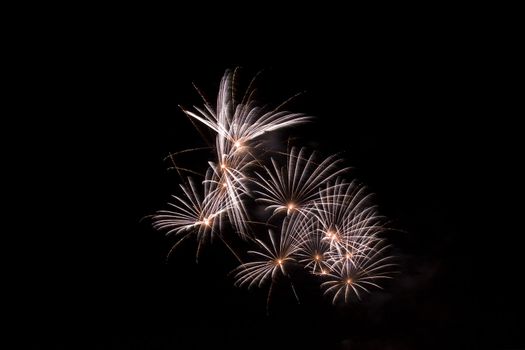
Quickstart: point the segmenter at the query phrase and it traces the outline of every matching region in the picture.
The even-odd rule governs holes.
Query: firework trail
[[[301,113],[293,113],[285,111],[281,111],[279,107],[272,109],[257,104],[253,97],[254,90],[252,89],[253,81],[248,89],[244,94],[241,102],[237,103],[234,96],[235,86],[234,76],[236,71],[227,71],[224,76],[221,82],[217,99],[217,105],[215,109],[205,102],[205,108],[194,107],[195,111],[182,109],[187,115],[202,123],[217,133],[218,140],[218,146],[217,151],[222,154],[229,153],[232,149],[236,149],[248,144],[265,133],[294,125],[308,121],[310,118]]]
[[[296,219],[295,215],[284,219],[280,235],[276,235],[272,230],[268,230],[268,235],[270,240],[270,244],[266,243],[259,239],[254,239],[259,249],[248,251],[248,253],[256,257],[256,260],[242,264],[232,272],[235,272],[236,285],[241,286],[247,285],[249,289],[254,286],[260,287],[266,282],[270,280],[271,284],[268,294],[267,303],[267,313],[269,309],[269,302],[274,283],[276,283],[279,277],[287,277],[294,294],[298,301],[299,300],[293,284],[289,278],[287,267],[296,262],[295,254],[299,248],[294,241],[293,233],[297,230],[302,221]]]
[[[263,135],[276,130],[298,125],[310,120],[308,116],[283,110],[288,100],[274,108],[259,104],[255,97],[255,76],[243,94],[239,95],[236,70],[226,72],[220,83],[215,107],[203,97],[204,105],[183,110],[187,115],[213,131],[215,135],[214,159],[208,161],[209,168],[200,184],[189,178],[181,186],[182,194],[173,196],[174,201],[168,203],[169,209],[160,211],[153,217],[154,227],[178,238],[171,251],[190,236],[197,241],[197,259],[203,246],[218,237],[242,263],[232,271],[236,286],[252,288],[270,284],[268,303],[274,283],[285,280],[289,282],[297,299],[297,295],[293,282],[293,266],[301,266],[320,279],[320,287],[335,303],[359,300],[373,288],[381,288],[380,281],[391,277],[393,264],[389,248],[381,234],[388,229],[387,221],[379,213],[367,188],[355,180],[348,182],[343,178],[349,168],[343,166],[343,161],[335,155],[324,158],[302,147],[292,147],[283,155],[273,151],[276,156],[268,158],[268,150],[262,147]],[[221,233],[231,227],[245,243],[254,246],[245,253],[233,251]],[[265,208],[263,222],[253,220],[255,209],[261,205]],[[254,224],[260,228],[262,223],[267,235],[259,233]],[[245,255],[248,261],[242,262],[240,257]],[[285,158],[285,162],[279,164],[279,158]]]

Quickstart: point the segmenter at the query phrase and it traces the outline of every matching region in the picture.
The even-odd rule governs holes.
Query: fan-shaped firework
[[[341,300],[348,303],[354,296],[360,301],[364,293],[370,293],[370,288],[378,288],[382,289],[378,282],[383,279],[391,278],[389,268],[394,265],[390,263],[391,257],[385,253],[389,246],[378,247],[382,244],[376,240],[375,244],[359,251],[359,253],[351,256],[346,256],[333,263],[331,270],[333,271],[327,275],[328,280],[320,285],[325,290],[324,294],[332,296],[332,300],[334,304]]]
[[[217,133],[219,142],[218,147],[218,152],[229,153],[232,147],[235,149],[241,147],[267,132],[294,125],[307,121],[309,118],[301,113],[294,113],[283,111],[279,107],[272,109],[257,104],[253,99],[253,80],[248,89],[245,93],[240,103],[237,103],[235,96],[235,72],[227,71],[222,80],[220,86],[217,101],[217,107],[214,109],[206,102],[204,108],[194,107],[196,112],[184,110],[186,114],[202,123]]]
[[[268,159],[268,149],[262,150],[263,134],[302,123],[310,119],[306,115],[283,110],[284,103],[275,108],[259,104],[255,98],[254,78],[242,96],[237,96],[236,71],[226,71],[220,85],[215,108],[204,99],[204,106],[184,111],[192,120],[197,120],[215,133],[215,159],[208,159],[209,167],[202,185],[202,196],[197,184],[189,178],[186,185],[181,185],[183,196],[175,196],[169,210],[159,211],[154,217],[154,226],[180,238],[177,244],[189,237],[196,237],[198,242],[197,257],[203,244],[217,236],[224,241],[221,232],[231,226],[248,245],[253,243],[254,248],[248,251],[249,260],[233,270],[236,286],[260,287],[270,281],[272,287],[281,276],[288,280],[293,288],[293,266],[302,266],[320,277],[324,294],[331,296],[334,303],[359,299],[374,286],[380,288],[379,281],[388,277],[393,264],[381,234],[386,228],[385,221],[372,202],[372,197],[365,187],[356,181],[346,182],[342,177],[348,168],[342,166],[342,160],[334,156],[322,158],[302,147],[292,147],[284,156],[286,163],[278,163],[279,152],[273,152],[275,156]],[[263,229],[269,233],[266,239],[259,231],[262,226],[251,225],[252,217],[262,218],[267,226],[277,225],[276,229]],[[266,208],[263,214],[256,212],[257,202]],[[227,245],[237,257],[239,252],[235,252]]]
[[[362,249],[367,247],[376,240],[379,233],[385,230],[385,226],[383,221],[383,217],[378,214],[375,206],[370,204],[372,195],[366,191],[364,186],[355,181],[348,184],[338,178],[334,185],[328,184],[325,189],[320,191],[319,199],[314,202],[315,211],[311,211],[318,219],[321,231],[325,234],[323,239],[330,243],[331,250],[339,254],[354,253]]]
[[[281,234],[277,235],[271,230],[268,231],[270,240],[270,244],[266,243],[259,239],[255,239],[258,246],[259,250],[254,250],[247,252],[257,257],[257,260],[243,264],[237,268],[237,272],[235,275],[237,285],[241,286],[248,285],[248,287],[257,286],[262,286],[271,276],[272,282],[276,278],[278,274],[287,275],[286,266],[295,260],[294,255],[297,248],[293,241],[290,231],[290,219],[283,226]],[[291,221],[291,225],[294,225],[295,221]]]
[[[286,166],[281,166],[272,158],[271,160],[272,164],[271,168],[264,166],[265,172],[262,174],[256,172],[257,178],[256,183],[260,189],[254,192],[260,195],[257,200],[265,204],[269,210],[273,210],[274,213],[281,211],[285,211],[289,214],[294,211],[298,211],[306,215],[310,205],[319,195],[319,189],[322,185],[335,178],[345,170],[338,168],[338,164],[342,161],[334,156],[330,156],[319,163],[315,161],[315,152],[309,153],[303,148],[300,149],[292,148],[289,154],[287,154],[287,161]]]
[[[297,253],[296,253],[299,263],[304,264],[304,268],[308,269],[315,274],[326,274],[330,269],[329,258],[330,260],[330,246],[324,239],[324,234],[319,228],[319,223],[315,217],[295,218],[298,223],[295,227],[293,234],[295,244],[297,247]]]
[[[180,185],[185,197],[173,196],[176,201],[168,204],[173,210],[161,210],[154,217],[154,225],[156,228],[166,230],[168,234],[184,235],[178,243],[196,233],[198,244],[197,256],[202,244],[211,238],[221,224],[223,215],[231,208],[231,204],[225,195],[218,181],[213,180],[213,172],[208,170],[204,184],[204,193],[202,197],[193,180],[188,178],[188,185]]]

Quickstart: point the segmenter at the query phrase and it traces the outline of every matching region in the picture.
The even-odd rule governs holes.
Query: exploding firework
[[[379,247],[382,243],[375,240],[373,245],[359,251],[359,253],[349,256],[347,255],[334,262],[331,267],[331,272],[326,275],[328,280],[321,284],[325,295],[331,295],[334,304],[340,301],[349,302],[354,297],[361,301],[364,293],[370,293],[370,288],[377,288],[382,289],[379,283],[381,280],[391,278],[391,270],[388,269],[395,265],[390,263],[391,257],[387,253],[388,246]]]
[[[224,154],[220,156],[218,164],[209,161],[210,167],[218,181],[220,189],[224,195],[223,199],[229,203],[227,214],[230,221],[233,226],[243,239],[247,236],[248,226],[249,217],[244,204],[246,198],[249,194],[250,190],[248,186],[249,179],[246,174],[254,162],[250,154],[233,152],[229,154]]]
[[[166,230],[168,235],[173,234],[182,236],[174,248],[185,239],[194,235],[198,242],[197,257],[199,254],[200,248],[218,232],[217,228],[221,227],[224,214],[231,208],[231,204],[225,195],[218,181],[214,180],[214,176],[212,171],[208,170],[205,181],[203,182],[204,192],[202,196],[192,178],[188,178],[187,185],[180,185],[184,195],[183,197],[173,195],[175,201],[168,204],[171,208],[170,210],[161,210],[154,217],[154,226],[158,229]]]
[[[257,200],[265,204],[267,210],[273,210],[274,214],[280,211],[286,212],[288,215],[295,211],[308,215],[311,203],[319,196],[319,188],[324,184],[335,178],[340,174],[346,170],[338,167],[341,160],[333,156],[328,157],[320,162],[315,162],[315,152],[308,154],[304,148],[299,149],[293,148],[287,155],[287,161],[285,166],[280,166],[273,158],[271,159],[272,167],[270,168],[264,166],[265,172],[262,174],[256,172],[257,178],[255,182],[260,189],[255,191],[260,196]]]
[[[280,235],[276,235],[272,230],[267,231],[270,240],[270,244],[266,243],[259,239],[255,239],[259,249],[249,251],[248,253],[256,256],[256,260],[251,262],[245,263],[241,265],[236,269],[237,273],[235,274],[236,284],[240,286],[247,285],[250,287],[256,286],[261,287],[266,281],[270,280],[275,281],[279,274],[283,276],[288,276],[286,269],[288,265],[295,261],[294,255],[298,247],[294,244],[289,227],[295,225],[295,221],[287,220],[283,225],[282,230]]]
[[[338,178],[334,185],[328,184],[325,189],[320,191],[319,199],[314,204],[315,210],[311,212],[319,221],[320,229],[324,235],[323,239],[329,243],[332,254],[336,256],[341,255],[354,254],[362,249],[365,249],[376,241],[378,234],[386,229],[383,216],[379,215],[377,211],[377,207],[371,204],[372,195],[366,190],[366,187],[355,181],[348,184]]]
[[[218,145],[217,149],[219,153],[226,154],[250,144],[255,139],[268,132],[295,125],[308,121],[308,117],[301,113],[295,113],[279,110],[286,102],[275,108],[271,109],[260,105],[252,98],[254,93],[253,81],[238,104],[235,95],[235,80],[236,70],[226,72],[221,82],[217,99],[216,109],[206,102],[204,108],[194,107],[195,111],[183,109],[187,115],[202,123],[217,133]]]
[[[296,296],[292,273],[301,266],[318,277],[325,295],[331,296],[333,303],[359,300],[373,288],[381,288],[380,281],[390,277],[393,265],[388,247],[381,235],[387,228],[385,218],[379,214],[372,197],[365,186],[356,181],[347,182],[343,177],[348,169],[336,155],[324,158],[302,147],[292,147],[284,154],[261,147],[266,133],[303,123],[310,120],[307,115],[282,110],[288,100],[275,108],[259,104],[254,97],[256,77],[252,80],[245,92],[239,96],[236,81],[237,70],[226,72],[221,82],[215,107],[205,99],[202,107],[194,106],[193,110],[182,109],[187,115],[213,131],[215,135],[214,159],[208,161],[209,167],[200,185],[190,178],[181,186],[182,194],[174,196],[167,210],[159,211],[154,217],[154,227],[175,235],[179,239],[173,248],[188,238],[193,237],[197,240],[197,257],[205,244],[219,237],[242,263],[232,271],[237,286],[252,288],[270,284],[269,298],[274,284],[284,280],[289,282]],[[245,243],[254,245],[247,253],[234,251],[226,242],[221,233],[232,228]],[[264,208],[264,219],[257,222],[252,220],[261,204]],[[267,237],[252,226],[265,227]],[[245,255],[247,259],[243,263],[240,257]],[[279,163],[279,158],[285,158],[283,164]]]
[[[314,274],[324,275],[328,273],[331,269],[329,262],[330,256],[330,246],[324,239],[324,234],[319,228],[319,223],[314,216],[311,218],[303,218],[297,221],[298,223],[294,231],[293,235],[297,249],[297,253],[296,253],[299,263],[304,264],[304,268],[308,269]]]

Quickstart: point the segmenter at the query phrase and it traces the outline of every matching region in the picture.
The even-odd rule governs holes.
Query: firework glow
[[[296,297],[295,278],[302,271],[319,283],[320,291],[335,304],[360,300],[375,289],[382,289],[381,282],[392,277],[393,267],[391,250],[383,235],[388,228],[388,222],[379,212],[372,195],[363,184],[353,178],[348,181],[349,169],[338,155],[322,156],[301,146],[288,147],[286,152],[269,149],[265,142],[265,135],[280,129],[290,128],[313,120],[308,115],[283,110],[289,99],[272,109],[255,99],[257,75],[241,95],[237,81],[238,69],[226,71],[220,84],[215,107],[205,99],[203,106],[195,106],[191,109],[181,108],[195,126],[207,128],[215,137],[212,159],[202,160],[208,167],[203,179],[186,178],[180,186],[182,193],[175,195],[165,210],[160,210],[153,217],[154,227],[176,237],[176,242],[169,254],[182,242],[193,238],[197,243],[197,259],[205,247],[218,237],[242,263],[231,272],[236,286],[248,288],[270,286],[268,298],[275,283],[289,283]],[[232,249],[225,236],[225,231],[237,233],[232,237],[248,248],[242,251]]]

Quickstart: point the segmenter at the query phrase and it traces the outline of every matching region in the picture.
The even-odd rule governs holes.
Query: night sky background
[[[193,53],[182,45],[167,45],[161,41],[138,36],[128,40],[114,35],[94,44],[78,45],[36,68],[37,89],[47,93],[40,102],[47,114],[32,124],[31,168],[38,169],[37,196],[31,195],[31,216],[41,229],[32,229],[18,264],[24,267],[16,313],[25,332],[19,339],[36,348],[79,349],[353,349],[474,349],[486,347],[508,349],[522,346],[523,322],[518,303],[505,303],[522,295],[518,287],[504,289],[514,273],[502,271],[514,263],[502,256],[501,249],[491,250],[481,261],[479,255],[493,242],[474,228],[481,214],[475,208],[477,184],[471,170],[479,156],[472,137],[479,123],[474,117],[485,99],[478,94],[486,76],[478,75],[479,67],[462,45],[423,40],[381,42],[356,51],[304,46],[301,52],[271,55],[272,47],[261,48],[267,55],[230,50],[227,56],[217,48]],[[289,131],[306,145],[328,154],[340,151],[355,175],[375,192],[382,212],[402,231],[388,233],[400,263],[400,275],[381,292],[377,292],[359,304],[336,308],[309,283],[297,287],[301,302],[299,306],[285,286],[276,292],[269,317],[266,313],[266,289],[251,291],[234,287],[230,272],[237,263],[219,241],[206,248],[196,265],[194,244],[184,244],[166,263],[166,256],[173,242],[152,228],[147,216],[164,207],[171,194],[177,191],[179,178],[164,158],[171,152],[207,145],[177,105],[189,106],[202,103],[191,82],[195,82],[213,101],[224,69],[241,66],[244,80],[264,69],[261,91],[268,102],[277,104],[299,91],[306,91],[289,108],[315,117],[315,122]],[[214,158],[211,153],[199,152],[185,164],[201,167]],[[503,296],[491,294],[497,283],[504,291]],[[322,61],[313,57],[323,51]]]

